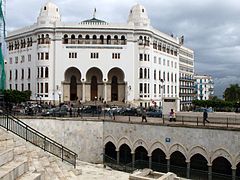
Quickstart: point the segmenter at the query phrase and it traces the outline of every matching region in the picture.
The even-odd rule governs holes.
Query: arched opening
[[[90,37],[91,36],[87,35],[85,37],[85,43],[88,44],[90,43]]]
[[[172,153],[170,157],[170,171],[175,173],[176,174],[181,177],[186,177],[186,164],[184,155],[180,152],[178,151],[176,151]]]
[[[45,70],[45,78],[48,78],[49,74],[48,67],[46,67]]]
[[[240,180],[240,163],[238,163],[236,167],[236,175]]]
[[[96,76],[92,76],[91,81],[91,99],[92,101],[96,100],[96,99],[98,96],[98,88],[97,77]]]
[[[140,146],[136,148],[135,153],[135,167],[138,169],[148,168],[149,166],[149,160],[147,150],[142,146]]]
[[[113,160],[116,161],[117,159],[116,147],[115,146],[112,142],[108,142],[105,146],[105,161],[108,162],[112,162]]]
[[[232,171],[230,162],[225,158],[223,157],[217,157],[217,158],[213,160],[212,165],[212,179],[214,180],[214,179],[218,180],[230,178],[231,180]]]
[[[101,44],[104,44],[104,36],[102,35],[101,34],[100,39]]]
[[[71,44],[75,44],[75,35],[73,33],[71,36]]]
[[[208,163],[205,157],[200,154],[195,154],[195,155],[191,157],[190,162],[190,175],[191,179],[208,179],[208,168],[207,163]]]
[[[122,35],[121,38],[121,44],[124,45],[126,44],[126,39],[124,35]]]
[[[163,172],[167,172],[167,162],[165,153],[160,149],[158,148],[156,149],[152,152],[152,169],[156,171]]]
[[[111,44],[111,36],[109,34],[107,37],[107,44]]]
[[[70,100],[72,101],[77,100],[77,83],[76,78],[73,74],[73,76],[71,76],[70,87]]]
[[[83,43],[82,39],[82,35],[78,35],[78,44],[82,44]]]
[[[118,44],[118,36],[116,34],[114,37],[114,44]]]
[[[112,77],[111,90],[111,101],[118,101],[118,80],[116,76],[114,76]]]
[[[120,146],[119,151],[120,155],[119,159],[121,164],[128,164],[132,162],[132,156],[130,147],[126,144],[124,144]]]
[[[66,33],[63,38],[63,42],[64,44],[68,44],[68,35]]]

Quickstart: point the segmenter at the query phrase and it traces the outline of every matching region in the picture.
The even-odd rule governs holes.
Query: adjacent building
[[[212,77],[208,75],[195,75],[194,77],[195,81],[196,95],[196,99],[201,100],[208,100],[212,98],[214,94],[214,83]]]
[[[41,9],[36,23],[28,27],[16,30],[8,34],[6,39],[8,47],[7,60],[7,88],[21,90],[32,90],[32,99],[41,98],[42,101],[54,103],[61,101],[79,101],[83,102],[97,100],[102,100],[107,102],[116,101],[128,103],[137,106],[142,106],[146,107],[154,105],[162,106],[162,103],[166,101],[176,101],[176,110],[180,110],[179,87],[179,77],[181,84],[181,102],[190,101],[192,91],[184,87],[193,85],[185,78],[192,77],[193,69],[193,51],[184,47],[179,39],[163,33],[151,26],[145,7],[138,4],[134,6],[130,9],[127,23],[123,24],[108,23],[95,17],[95,12],[91,19],[85,20],[75,24],[62,22],[59,8],[51,2],[47,2]],[[181,56],[181,62],[178,60]]]

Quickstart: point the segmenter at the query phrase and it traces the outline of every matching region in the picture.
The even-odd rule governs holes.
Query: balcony
[[[179,77],[179,80],[182,81],[194,82],[194,79],[193,78],[185,77]]]

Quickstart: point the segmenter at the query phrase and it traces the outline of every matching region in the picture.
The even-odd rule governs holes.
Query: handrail
[[[7,113],[1,113],[0,117],[0,126],[7,129],[7,130],[12,132],[22,138],[29,142],[54,155],[62,159],[62,161],[65,161],[75,166],[76,168],[76,162],[77,154],[74,152],[55,141],[39,132],[20,120],[16,117],[12,115]]]

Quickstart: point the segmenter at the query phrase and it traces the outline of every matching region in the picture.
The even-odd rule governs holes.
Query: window
[[[48,83],[45,83],[45,93],[48,93]]]
[[[48,60],[49,58],[49,53],[47,51],[45,54],[45,60]]]
[[[12,84],[9,84],[9,89],[12,90]]]
[[[15,62],[17,65],[18,61],[18,57],[15,57]]]
[[[157,59],[155,55],[154,58],[154,63],[156,63]]]
[[[31,89],[31,85],[32,84],[28,83],[28,88],[29,92]]]
[[[167,66],[169,66],[169,60],[167,60]]]
[[[120,59],[120,53],[112,53],[112,59]]]
[[[9,75],[9,80],[12,80],[12,70],[10,70]]]
[[[156,80],[156,70],[154,70],[154,80]]]
[[[39,83],[37,83],[37,93],[39,93]]]
[[[29,54],[28,57],[28,62],[32,61],[31,60],[31,54]],[[39,54],[38,55],[39,57]]]
[[[15,78],[17,81],[18,77],[18,70],[16,68],[15,73]]]
[[[98,59],[99,57],[99,53],[91,53],[90,56],[91,59]]]
[[[15,90],[18,90],[18,86],[19,85],[15,84]]]
[[[32,69],[28,68],[28,79],[32,78],[31,77],[31,70]]]
[[[77,53],[75,52],[69,52],[69,58],[77,58]]]
[[[44,72],[44,68],[42,66],[41,69],[41,73],[40,77],[43,78],[44,74],[43,76]]]
[[[165,65],[166,61],[167,60],[163,59],[163,65]]]
[[[24,84],[21,84],[21,91],[24,91]]]
[[[24,69],[22,69],[21,79],[24,79]]]
[[[139,70],[139,78],[142,79],[143,77],[143,69],[141,67]]]
[[[39,78],[39,68],[38,66],[37,73],[37,78]]]
[[[46,67],[45,70],[45,78],[48,78],[49,74],[48,67]]]
[[[11,65],[12,63],[12,58],[9,58],[9,61]]]
[[[156,94],[156,84],[154,84],[154,94]]]
[[[161,64],[161,58],[159,56],[159,64]]]
[[[45,53],[41,52],[41,56],[40,59],[43,60],[44,58],[44,54]]]
[[[21,56],[21,63],[24,63],[25,59],[25,57],[23,56]]]
[[[142,61],[143,59],[143,54],[139,54],[139,60]]]
[[[40,83],[40,93],[43,93],[43,83]]]

